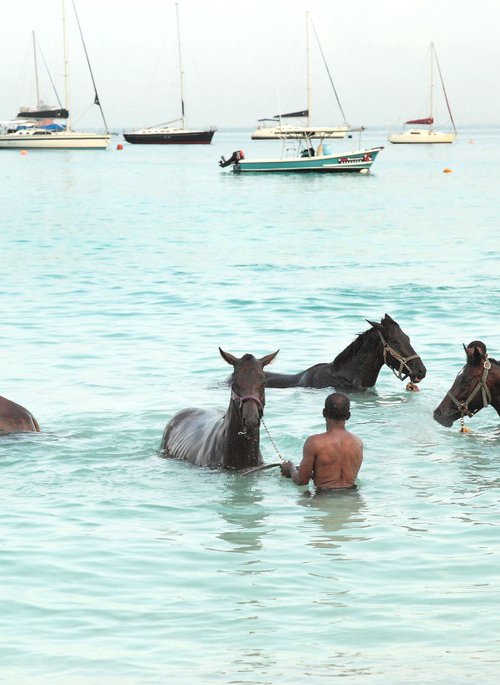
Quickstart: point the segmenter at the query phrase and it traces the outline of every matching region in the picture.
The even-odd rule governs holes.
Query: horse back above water
[[[220,353],[224,360],[233,367],[229,405],[225,413],[211,409],[187,408],[180,411],[166,424],[160,448],[164,456],[187,461],[199,466],[239,470],[261,465],[263,460],[260,451],[260,423],[264,412],[266,379],[263,369],[276,357],[277,352],[265,356],[259,359],[248,353],[239,359],[219,348]]]
[[[40,432],[40,426],[32,414],[22,406],[4,397],[0,396],[0,433],[23,432]]]
[[[357,392],[373,387],[384,364],[388,366],[401,381],[409,377],[412,383],[419,383],[426,376],[426,369],[420,357],[411,345],[409,337],[389,315],[385,314],[380,323],[369,321],[370,328],[361,334],[330,363],[320,363],[294,374],[286,374],[266,372],[267,387],[305,387],[318,388],[333,387],[339,390]]]

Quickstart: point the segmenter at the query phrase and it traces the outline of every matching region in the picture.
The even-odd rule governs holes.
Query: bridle
[[[252,401],[256,403],[259,411],[259,420],[262,419],[264,408],[263,402],[257,396],[252,394],[241,396],[235,391],[234,386],[231,386],[231,397],[232,401],[236,403],[239,411],[240,417],[242,412],[243,404],[248,401]],[[246,436],[247,434],[245,426],[244,429],[237,434],[241,435]]]
[[[487,407],[491,402],[491,394],[486,382],[491,368],[491,362],[486,358],[483,364],[483,371],[480,379],[467,398],[464,402],[460,402],[449,390],[447,395],[456,406],[460,414],[460,418],[462,426],[464,425],[464,415],[471,417],[481,409]],[[472,411],[469,408],[469,404],[479,392],[481,390],[483,405]]]
[[[415,359],[421,359],[420,355],[416,354],[406,357],[403,356],[387,343],[379,329],[377,331],[383,345],[383,354],[384,362],[392,371],[399,380],[404,381],[407,377],[411,375],[412,371],[409,366],[408,362]],[[399,363],[399,367],[397,370],[388,363],[387,358],[388,353]]]

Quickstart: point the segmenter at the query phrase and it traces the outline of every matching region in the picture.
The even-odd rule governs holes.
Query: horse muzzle
[[[439,407],[434,410],[433,415],[434,420],[440,424],[445,427],[451,427],[456,419],[459,418],[459,413],[454,419],[451,414],[447,413],[443,413]]]

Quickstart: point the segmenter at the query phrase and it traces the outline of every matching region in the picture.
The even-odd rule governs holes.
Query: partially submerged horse
[[[434,419],[445,427],[450,427],[459,418],[463,424],[464,415],[471,417],[490,404],[500,416],[500,362],[488,357],[486,346],[480,341],[474,341],[464,347],[466,354],[466,364],[457,376],[452,386],[434,412]]]
[[[20,405],[4,397],[0,396],[0,433],[23,432],[40,432],[40,427],[33,415],[26,409]]]
[[[359,336],[330,363],[321,363],[295,374],[285,374],[266,372],[267,386],[272,388],[293,386],[317,388],[334,387],[339,390],[355,392],[365,390],[374,386],[382,367],[385,363],[401,381],[409,377],[412,383],[419,383],[426,376],[426,369],[420,357],[411,346],[409,337],[389,315],[385,314],[380,323],[368,321],[371,327]]]
[[[259,447],[259,428],[264,409],[266,380],[263,368],[273,360],[278,352],[257,359],[252,354],[246,354],[239,359],[219,348],[220,354],[226,362],[234,367],[231,379],[231,392],[229,406],[226,412],[196,408],[188,408],[180,411],[166,424],[160,448],[165,456],[187,461],[200,466],[239,470],[262,465],[262,457]]]

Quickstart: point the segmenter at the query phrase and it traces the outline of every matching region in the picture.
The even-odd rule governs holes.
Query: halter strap
[[[398,379],[402,381],[406,379],[411,374],[411,370],[408,364],[409,361],[416,359],[421,359],[420,355],[416,354],[406,357],[404,357],[397,351],[387,343],[379,329],[376,329],[383,345],[383,352],[384,362],[391,370]],[[397,370],[388,364],[387,357],[387,353],[390,353],[400,364]],[[403,374],[403,369],[408,370]]]
[[[253,395],[249,395],[241,396],[237,394],[233,387],[231,387],[231,399],[238,403],[240,409],[245,401],[252,401],[256,403],[259,409],[261,416],[263,412],[263,404],[261,400],[257,396]]]
[[[461,419],[463,419],[464,415],[471,417],[481,409],[487,406],[491,403],[491,394],[486,383],[491,366],[491,362],[486,358],[483,365],[483,371],[480,379],[467,398],[464,402],[459,402],[457,398],[448,390],[447,396],[453,401],[461,415]],[[473,400],[481,389],[483,406],[473,411],[469,410],[469,403]]]

